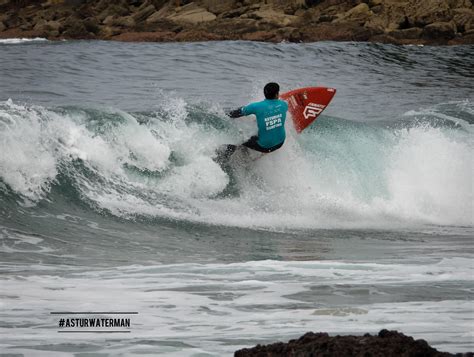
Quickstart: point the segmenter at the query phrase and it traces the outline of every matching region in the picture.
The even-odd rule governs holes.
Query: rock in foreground
[[[446,352],[440,352],[429,346],[425,340],[417,340],[396,331],[381,330],[377,336],[373,336],[369,334],[362,336],[337,336],[331,337],[326,333],[314,333],[310,332],[295,340],[291,340],[287,343],[276,343],[264,346],[258,345],[252,348],[246,348],[235,352],[235,357],[265,357],[290,356],[294,357],[313,356],[339,356],[368,357],[372,356],[395,357],[424,357],[459,356],[472,357],[473,353],[458,354],[454,355]]]

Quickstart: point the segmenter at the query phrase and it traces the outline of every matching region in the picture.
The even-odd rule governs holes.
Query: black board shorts
[[[238,145],[228,144],[222,146],[218,148],[216,157],[213,159],[217,162],[221,164],[227,161],[237,149]],[[240,145],[256,151],[264,153],[269,153],[274,151],[280,148],[283,144],[283,142],[279,144],[269,148],[265,148],[261,147],[258,143],[258,136],[253,136],[247,141]]]
[[[281,148],[284,142],[281,143],[272,147],[268,148],[261,147],[258,143],[258,136],[252,136],[249,140],[243,143],[242,145],[253,150],[255,150],[264,153],[269,153]]]

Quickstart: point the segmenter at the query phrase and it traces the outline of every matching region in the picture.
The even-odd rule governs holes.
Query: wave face
[[[36,207],[52,204],[66,212],[78,206],[89,211],[129,220],[176,220],[237,227],[263,228],[272,230],[317,228],[390,227],[425,224],[472,225],[472,127],[474,120],[472,96],[472,60],[468,47],[441,48],[342,43],[296,44],[269,44],[238,42],[182,44],[124,44],[97,42],[34,42],[21,44],[3,43],[0,97],[0,174],[1,198],[6,207],[28,206],[34,212]],[[230,121],[224,114],[225,110],[260,98],[262,85],[269,80],[278,80],[284,90],[313,84],[337,87],[338,93],[323,117],[301,135],[296,135],[288,124],[288,139],[283,149],[247,165],[224,170],[212,160],[220,144],[242,142],[256,131],[251,120]]]
[[[222,109],[188,104],[183,98],[163,96],[155,111],[138,113],[109,109],[86,109],[79,107],[48,108],[9,101],[0,104],[1,144],[0,170],[2,196],[11,198],[18,204],[35,206],[43,200],[54,202],[58,196],[97,211],[128,219],[164,218],[231,226],[269,228],[273,229],[382,226],[424,223],[451,225],[471,225],[472,218],[472,124],[460,118],[472,118],[474,109],[470,101],[455,102],[405,114],[402,120],[392,124],[357,123],[327,115],[303,135],[298,135],[288,125],[289,137],[283,149],[255,161],[230,169],[222,168],[212,160],[220,144],[242,142],[252,131],[250,123],[245,127],[226,119]]]

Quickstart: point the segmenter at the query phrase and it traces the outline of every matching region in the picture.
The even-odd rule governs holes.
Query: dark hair
[[[266,84],[264,88],[264,94],[266,99],[276,99],[280,89],[279,85],[276,83],[272,82],[267,84]]]

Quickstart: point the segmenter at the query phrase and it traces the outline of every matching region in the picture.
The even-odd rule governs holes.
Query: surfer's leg
[[[241,145],[253,150],[261,152],[265,152],[265,149],[261,147],[258,143],[258,136],[252,136],[251,138],[242,144]]]

